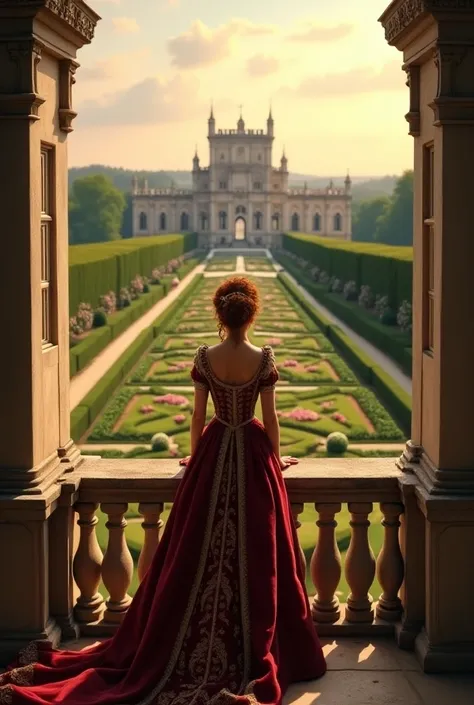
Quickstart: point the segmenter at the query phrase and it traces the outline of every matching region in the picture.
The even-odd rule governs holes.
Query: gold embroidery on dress
[[[21,650],[19,654],[18,661],[20,665],[25,666],[30,664],[37,663],[39,659],[39,651],[37,642],[30,642],[25,648]]]
[[[0,705],[11,705],[13,697],[13,687],[10,685],[0,686]]]

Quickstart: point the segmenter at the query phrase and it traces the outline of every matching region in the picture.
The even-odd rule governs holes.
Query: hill
[[[174,185],[184,188],[191,188],[191,173],[187,171],[147,171],[143,170],[139,171],[101,165],[92,165],[85,167],[74,167],[69,169],[69,187],[75,179],[95,174],[103,174],[110,178],[117,188],[124,192],[130,192],[132,179],[135,174],[140,179],[147,179],[149,188],[165,188]],[[396,180],[395,176],[376,177],[370,178],[353,176],[353,198],[356,202],[384,195],[391,196]],[[328,184],[330,177],[295,174],[290,174],[290,187],[301,187],[306,182],[309,188],[322,188]],[[333,180],[336,186],[342,186],[345,177],[335,177]]]

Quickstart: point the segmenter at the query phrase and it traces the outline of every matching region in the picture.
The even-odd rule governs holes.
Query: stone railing
[[[393,459],[339,460],[307,460],[285,473],[286,484],[296,525],[306,503],[314,504],[318,515],[318,539],[310,563],[310,572],[316,595],[312,600],[312,613],[320,634],[347,633],[354,634],[391,633],[403,614],[399,595],[404,571],[399,539],[400,518],[404,510],[399,487],[399,473]],[[162,526],[161,515],[165,503],[172,502],[182,474],[176,461],[88,459],[63,482],[63,494],[76,512],[77,527],[72,562],[75,587],[73,614],[81,634],[105,635],[113,633],[122,620],[131,602],[128,592],[133,577],[134,563],[125,539],[126,513],[130,503],[138,503],[143,520],[143,543],[137,565],[138,581],[145,575],[158,545]],[[351,536],[343,567],[336,539],[337,517],[342,504],[347,504],[351,517]],[[369,541],[369,519],[375,504],[380,506],[383,526],[383,546],[376,560]],[[107,516],[107,546],[103,555],[96,534],[98,508]],[[350,592],[347,604],[340,604],[337,595],[343,569]],[[375,605],[369,592],[376,576],[382,589],[380,600]],[[109,596],[104,599],[98,590],[101,580]],[[306,558],[301,550],[301,560],[306,564]]]

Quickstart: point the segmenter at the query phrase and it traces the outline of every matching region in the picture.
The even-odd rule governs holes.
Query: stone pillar
[[[416,649],[426,671],[455,671],[474,670],[474,624],[469,610],[474,572],[472,545],[474,538],[474,447],[470,439],[472,434],[474,386],[472,306],[472,264],[474,260],[472,229],[472,163],[467,156],[474,153],[474,5],[470,2],[427,0],[399,0],[392,3],[381,18],[388,42],[403,52],[410,93],[409,111],[406,117],[415,143],[414,243],[413,400],[412,439],[399,463],[413,487],[417,505],[423,516],[425,541],[424,567],[411,554],[421,554],[415,544],[421,540],[418,518],[405,517],[406,582],[413,594],[425,578],[423,627],[416,640]],[[414,623],[419,613],[420,600],[418,595]],[[419,528],[410,534],[410,526]]]
[[[56,643],[61,633],[51,616],[49,582],[49,518],[55,510],[60,493],[59,478],[79,461],[79,453],[70,439],[69,416],[68,265],[68,230],[67,134],[73,129],[72,88],[77,65],[76,50],[92,39],[98,16],[82,2],[69,1],[67,14],[61,4],[42,0],[27,4],[5,0],[0,5],[0,119],[1,150],[0,169],[0,207],[4,215],[8,252],[0,279],[2,345],[0,355],[4,377],[0,402],[2,429],[0,436],[0,564],[8,567],[8,580],[2,580],[0,586],[0,659],[8,658],[26,641],[36,638],[49,638]]]

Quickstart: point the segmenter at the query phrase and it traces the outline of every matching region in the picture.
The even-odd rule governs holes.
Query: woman
[[[279,458],[279,427],[275,407],[275,384],[278,378],[271,349],[251,346],[247,333],[259,309],[258,289],[245,278],[232,278],[221,285],[213,296],[222,344],[198,348],[192,373],[196,393],[191,430],[191,456],[181,462],[187,467],[154,560],[116,636],[83,652],[54,651],[31,645],[20,655],[17,667],[0,677],[0,705],[50,705],[55,702],[70,705],[232,705],[236,703],[278,705],[289,683],[321,677],[327,668],[312,621],[297,546],[297,539],[281,471],[297,462],[295,458]],[[209,392],[215,407],[215,416],[205,429],[206,412]],[[263,425],[253,416],[259,393],[263,412]]]

